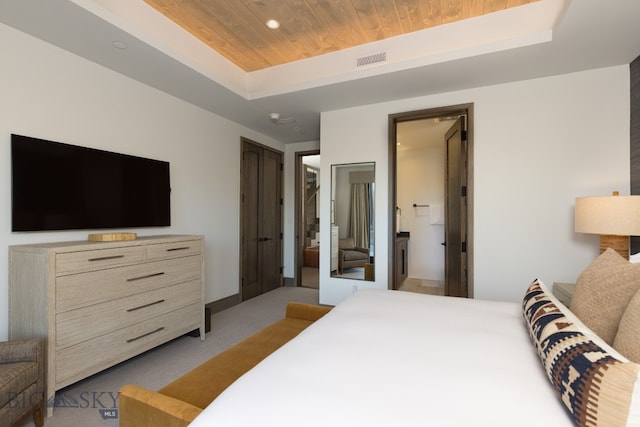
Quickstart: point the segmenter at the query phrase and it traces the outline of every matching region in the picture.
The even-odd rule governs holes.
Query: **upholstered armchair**
[[[363,267],[370,261],[369,252],[368,248],[355,247],[354,238],[350,237],[339,240],[339,251],[338,255],[339,259],[338,266],[338,270],[339,274],[342,274],[345,268]]]
[[[36,426],[41,427],[44,423],[44,376],[43,349],[42,340],[38,339],[28,339],[30,340],[0,342],[0,427],[21,426],[31,415]]]

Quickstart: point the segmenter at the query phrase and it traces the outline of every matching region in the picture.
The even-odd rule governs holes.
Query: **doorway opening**
[[[389,186],[390,225],[389,245],[391,249],[389,282],[392,289],[451,296],[473,297],[473,231],[472,227],[473,169],[472,149],[473,123],[473,103],[453,106],[395,114],[389,116]]]
[[[295,204],[296,208],[295,217],[296,242],[295,257],[295,282],[297,286],[319,289],[320,225],[320,150],[314,150],[296,153],[295,172]]]

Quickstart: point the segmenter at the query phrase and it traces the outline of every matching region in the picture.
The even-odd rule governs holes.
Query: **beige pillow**
[[[351,236],[347,238],[339,239],[339,249],[348,250],[354,250],[355,246],[354,240]]]
[[[619,255],[615,250],[609,248],[597,258],[582,272],[578,278],[575,291],[570,304],[570,309],[585,325],[591,329],[606,342],[611,345],[615,337],[620,320],[629,302],[640,286],[640,264],[632,264]]]
[[[629,303],[620,321],[616,336],[613,342],[613,347],[623,355],[632,361],[640,364],[640,291],[637,291]]]

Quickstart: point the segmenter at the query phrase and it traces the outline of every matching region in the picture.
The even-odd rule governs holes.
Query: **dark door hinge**
[[[466,253],[467,251],[467,245],[466,241],[461,243],[461,251],[462,253]]]
[[[468,134],[466,130],[462,130],[461,135],[461,140],[466,141],[467,139]]]
[[[461,197],[466,197],[467,195],[467,187],[466,185],[461,187]]]

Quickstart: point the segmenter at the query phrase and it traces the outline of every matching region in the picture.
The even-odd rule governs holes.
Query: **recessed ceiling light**
[[[124,42],[120,41],[113,41],[112,44],[115,48],[124,50],[125,48],[126,50],[127,46]]]
[[[271,29],[276,29],[280,27],[280,23],[276,20],[272,19],[269,19],[266,23],[267,27]]]

